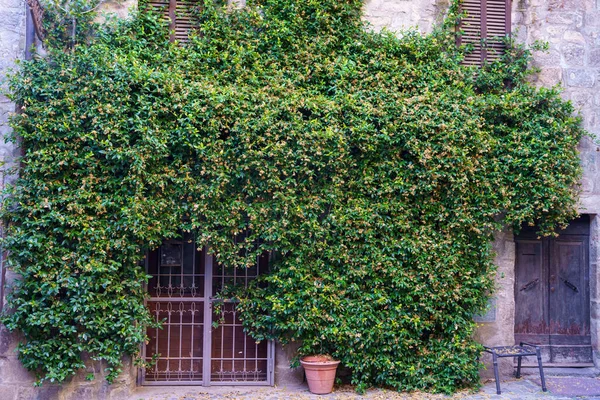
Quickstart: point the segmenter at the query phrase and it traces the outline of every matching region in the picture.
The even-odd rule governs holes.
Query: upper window
[[[511,20],[510,22],[511,8],[511,0],[462,0],[462,11],[467,14],[460,21],[460,30],[464,33],[458,37],[459,44],[472,44],[474,48],[473,52],[469,53],[465,58],[464,63],[470,65],[480,65],[485,61],[491,62],[500,57],[505,48],[504,38],[510,34]]]
[[[150,0],[149,4],[153,9],[161,14],[169,25],[169,29],[171,33],[170,40],[184,42],[188,40],[190,31],[198,26],[194,11],[194,8],[199,6],[200,2],[197,0]]]

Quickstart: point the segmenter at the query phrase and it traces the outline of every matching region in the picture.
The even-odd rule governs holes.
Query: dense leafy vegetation
[[[122,353],[136,354],[150,319],[143,305],[145,273],[138,265],[144,251],[185,230],[195,232],[199,246],[210,245],[220,261],[244,268],[265,250],[279,255],[269,275],[247,290],[232,288],[226,295],[237,295],[246,328],[259,340],[302,341],[298,354],[329,353],[351,369],[359,391],[370,385],[449,392],[476,382],[480,347],[473,339],[473,314],[483,308],[493,287],[491,240],[500,227],[538,221],[546,232],[573,217],[580,170],[576,146],[583,134],[570,104],[561,101],[555,89],[535,89],[526,82],[527,50],[512,48],[501,61],[478,72],[460,64],[463,50],[454,46],[454,31],[443,27],[424,37],[407,31],[402,38],[363,29],[360,0],[255,0],[241,10],[227,11],[207,0],[199,13],[200,33],[184,46],[168,42],[168,34],[157,18],[144,13],[130,22],[100,30],[83,45],[50,46],[48,57],[22,63],[12,82],[13,98],[24,110],[12,122],[24,152],[19,179],[7,191],[2,215],[9,225],[4,245],[10,252],[10,264],[21,276],[9,301],[14,312],[3,319],[7,327],[25,333],[18,352],[25,366],[38,372],[41,379],[63,380],[82,367],[81,352],[107,361],[115,378]],[[248,238],[244,241],[232,241],[237,234]]]

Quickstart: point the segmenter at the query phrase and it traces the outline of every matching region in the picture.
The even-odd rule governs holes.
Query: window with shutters
[[[162,15],[171,33],[171,41],[187,42],[191,31],[198,26],[198,22],[195,16],[194,9],[200,5],[200,1],[196,0],[150,0],[148,5],[156,12]]]
[[[464,15],[461,20],[459,27],[463,34],[458,36],[458,44],[472,44],[473,48],[472,52],[466,55],[464,64],[471,65],[481,65],[485,61],[491,62],[500,57],[505,48],[504,38],[510,34],[510,26],[511,0],[463,0],[461,5]]]

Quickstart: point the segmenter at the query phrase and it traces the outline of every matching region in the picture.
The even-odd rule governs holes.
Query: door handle
[[[550,290],[552,292],[556,291],[555,290],[555,287],[551,287]]]
[[[567,280],[565,279],[563,279],[564,282],[566,286],[573,290],[574,292],[578,293],[579,291],[577,287]]]
[[[211,296],[210,295],[209,300],[211,303],[216,302],[224,302],[224,299],[219,297]]]
[[[539,282],[539,278],[537,278],[529,282],[521,287],[520,291],[524,291],[529,289],[533,287]]]

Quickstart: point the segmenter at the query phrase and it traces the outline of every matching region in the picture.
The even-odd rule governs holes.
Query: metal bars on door
[[[250,281],[266,271],[268,264],[267,256],[259,257],[255,265],[247,269],[227,268],[213,262],[215,258],[204,249],[198,251],[191,235],[177,241],[167,241],[157,250],[149,253],[146,259],[147,271],[151,277],[148,286],[149,298],[147,302],[151,315],[158,321],[162,321],[162,328],[152,328],[148,330],[149,343],[144,347],[143,356],[146,361],[154,361],[154,365],[142,371],[142,385],[273,385],[274,347],[272,342],[258,343],[244,332],[236,311],[236,303],[227,301],[221,305],[219,316],[213,310],[213,295],[217,293],[226,285],[234,283],[247,285]],[[212,322],[221,321],[215,329]]]

